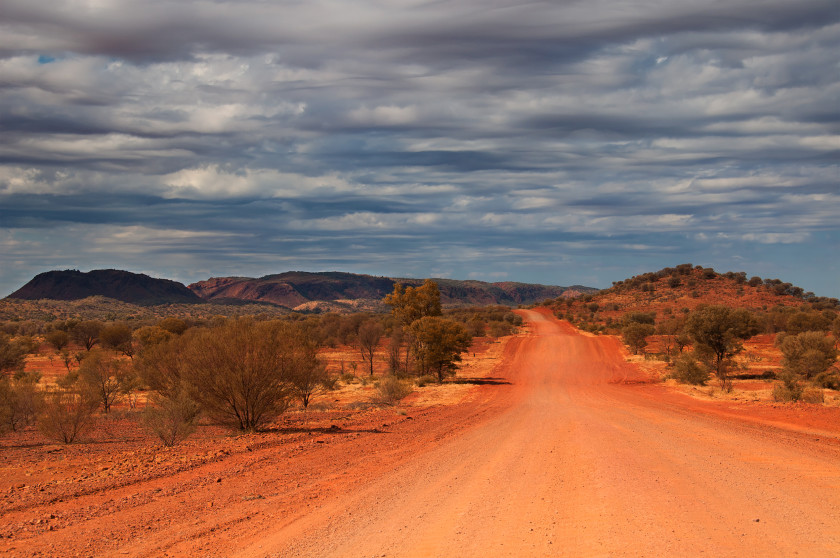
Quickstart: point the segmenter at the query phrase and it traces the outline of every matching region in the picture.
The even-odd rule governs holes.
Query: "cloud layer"
[[[688,261],[792,281],[818,294],[840,296],[838,265],[826,255],[840,249],[840,109],[840,13],[835,0],[594,2],[424,1],[297,2],[223,1],[214,2],[89,0],[55,2],[0,0],[0,292],[8,294],[37,272],[55,268],[119,267],[189,281],[216,275],[257,275],[293,269],[335,269],[393,275],[468,277],[601,286],[633,274]]]

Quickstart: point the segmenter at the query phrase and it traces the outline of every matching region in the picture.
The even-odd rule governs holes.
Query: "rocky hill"
[[[764,313],[774,312],[783,314],[792,310],[833,311],[840,307],[836,299],[817,296],[791,284],[777,279],[763,279],[757,276],[749,277],[743,272],[718,273],[714,269],[682,264],[675,267],[638,275],[622,281],[615,282],[611,288],[573,299],[559,299],[550,305],[557,314],[570,319],[575,323],[606,326],[619,323],[624,315],[630,313],[654,313],[657,322],[665,321],[674,316],[688,312],[702,305],[723,305],[754,310]]]
[[[108,269],[85,272],[75,270],[51,271],[39,274],[7,298],[23,300],[79,300],[94,296],[102,296],[124,302],[139,305],[198,303],[203,300],[183,284],[167,279],[157,279],[141,274],[118,270]]]
[[[422,284],[423,279],[379,277],[341,272],[308,273],[296,271],[256,278],[233,277],[213,278],[192,284],[188,287],[199,296],[207,300],[238,300],[268,302],[289,308],[302,310],[383,309],[381,301],[393,288],[395,282],[416,286]],[[499,304],[513,306],[520,304],[531,304],[548,299],[597,292],[592,288],[579,286],[565,287],[508,282],[494,283],[445,279],[435,279],[441,291],[441,301],[446,306]]]

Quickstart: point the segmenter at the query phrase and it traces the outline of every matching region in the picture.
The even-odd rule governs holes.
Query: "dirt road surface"
[[[91,517],[25,540],[26,546],[6,547],[12,553],[127,556],[171,555],[261,557],[568,556],[840,556],[840,424],[787,424],[782,419],[750,418],[745,410],[694,401],[648,383],[623,357],[617,339],[582,335],[544,311],[525,311],[530,332],[510,339],[495,373],[466,403],[394,416],[385,425],[324,436],[308,445],[267,447],[217,461],[175,477],[131,485],[105,496],[94,494],[50,505],[86,509]]]
[[[840,455],[837,445],[819,444],[815,438],[665,406],[631,388],[635,370],[625,364],[614,339],[583,336],[542,313],[528,312],[533,335],[515,340],[508,346],[506,376],[513,386],[504,395],[507,408],[496,416],[418,456],[360,490],[337,499],[285,529],[272,533],[238,555],[409,556],[690,556],[840,556]]]

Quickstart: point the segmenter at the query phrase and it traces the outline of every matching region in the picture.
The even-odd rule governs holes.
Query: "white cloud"
[[[763,244],[797,244],[805,242],[810,239],[811,235],[805,232],[800,232],[796,233],[748,233],[741,236],[742,239],[749,242],[757,242]]]
[[[335,175],[313,177],[281,172],[271,169],[246,169],[237,173],[225,171],[216,165],[210,165],[205,167],[185,169],[161,177],[160,181],[166,198],[223,198],[247,196],[286,198],[308,197],[320,195],[326,196],[354,190],[351,184]]]

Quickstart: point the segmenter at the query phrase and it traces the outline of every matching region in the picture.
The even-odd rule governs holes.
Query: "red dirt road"
[[[510,556],[840,556],[840,415],[816,413],[792,421],[790,408],[766,410],[756,421],[751,407],[697,401],[644,381],[637,368],[625,362],[616,338],[584,336],[545,312],[527,311],[530,333],[509,339],[494,375],[500,380],[475,387],[471,399],[456,405],[407,410],[407,416],[380,410],[337,430],[275,443],[270,436],[194,468],[67,497],[48,497],[44,504],[10,507],[1,520],[24,527],[25,534],[0,541],[0,552],[18,556],[44,555],[289,557]]]
[[[626,364],[614,339],[582,336],[543,313],[527,312],[533,335],[513,340],[508,347],[507,378],[514,384],[501,396],[507,409],[472,429],[442,443],[360,489],[338,497],[290,526],[267,534],[239,556],[557,556],[692,556],[823,556],[840,556],[840,452],[836,444],[817,443],[813,437],[686,411],[672,405],[663,405],[632,386],[634,369]]]

